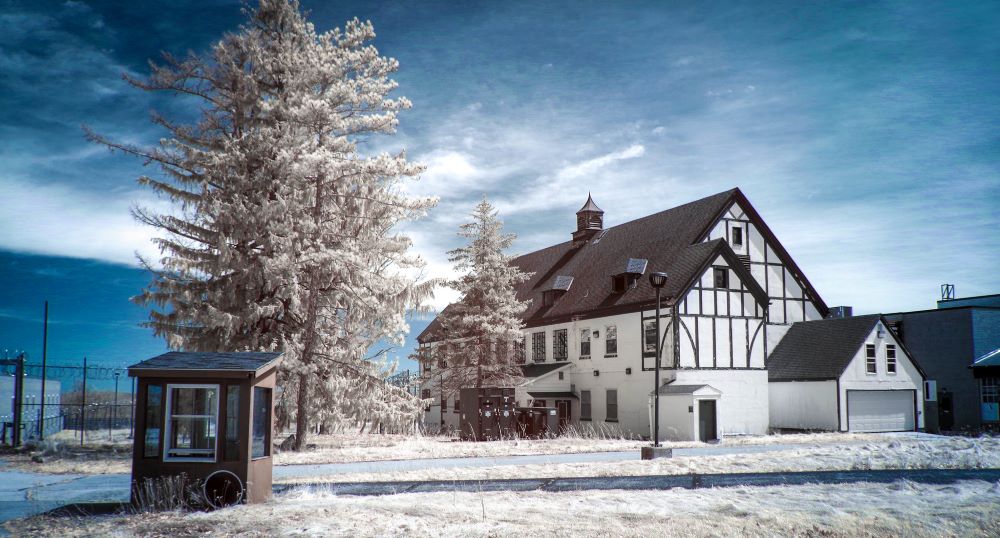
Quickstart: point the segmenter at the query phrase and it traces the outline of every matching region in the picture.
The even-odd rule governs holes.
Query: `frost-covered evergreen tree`
[[[449,252],[449,259],[461,277],[448,284],[460,293],[460,300],[450,305],[437,318],[441,326],[443,339],[434,349],[432,360],[445,365],[447,370],[437,379],[446,398],[457,393],[460,389],[469,387],[512,386],[523,378],[519,362],[523,322],[520,317],[528,305],[528,301],[518,301],[515,288],[532,276],[512,264],[512,257],[505,253],[517,236],[505,233],[498,212],[484,197],[472,213],[472,221],[461,225],[459,235],[468,240],[467,245]]]
[[[402,196],[398,182],[422,171],[402,154],[363,155],[357,146],[366,136],[394,133],[398,112],[411,106],[406,98],[388,98],[397,85],[389,76],[399,67],[395,60],[381,56],[370,42],[375,36],[371,24],[353,20],[343,28],[318,35],[293,1],[262,0],[238,33],[225,36],[208,54],[180,60],[167,56],[147,80],[128,79],[136,88],[193,96],[202,118],[188,125],[157,116],[153,119],[171,134],[154,149],[116,143],[88,131],[93,140],[161,165],[165,178],[142,177],[139,181],[174,202],[175,212],[163,215],[136,208],[135,218],[160,230],[161,263],[142,260],[155,277],[136,301],[152,307],[148,325],[173,348],[193,350],[282,350],[285,355],[281,377],[286,412],[296,414],[296,449],[304,446],[313,419],[329,408],[353,408],[355,416],[372,411],[383,421],[404,420],[417,414],[420,404],[405,391],[384,383],[391,370],[365,356],[370,345],[381,339],[400,341],[408,328],[404,314],[430,295],[434,282],[419,282],[411,276],[423,261],[409,254],[410,240],[396,231],[401,222],[422,216],[434,201]]]

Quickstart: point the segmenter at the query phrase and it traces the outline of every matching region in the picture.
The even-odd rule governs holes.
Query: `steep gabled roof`
[[[735,254],[724,240],[704,241],[714,226],[735,201],[740,205],[793,273],[798,274],[809,296],[815,300],[821,315],[827,315],[826,306],[738,188],[720,193],[603,230],[597,237],[584,242],[568,241],[515,258],[512,263],[533,276],[518,288],[518,300],[530,300],[531,304],[522,317],[528,327],[564,322],[580,316],[596,317],[637,310],[651,306],[655,301],[655,291],[646,278],[639,278],[634,289],[616,293],[612,287],[612,277],[622,273],[631,259],[649,260],[644,270],[668,272],[668,282],[662,293],[664,304],[669,306],[689,288],[718,255],[723,255],[751,292],[767,305],[766,294],[738,261]],[[543,292],[551,289],[558,276],[573,277],[572,286],[551,305],[544,305]],[[435,320],[418,336],[418,341],[424,343],[438,339],[441,326]]]
[[[877,314],[853,317],[828,319],[794,323],[770,355],[766,365],[769,381],[814,380],[831,380],[839,378],[856,355],[868,336],[883,316]]]

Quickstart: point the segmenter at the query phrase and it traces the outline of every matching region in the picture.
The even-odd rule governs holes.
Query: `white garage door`
[[[898,391],[848,391],[847,395],[848,405],[848,425],[850,431],[859,432],[914,431],[914,392],[910,390],[900,390]]]

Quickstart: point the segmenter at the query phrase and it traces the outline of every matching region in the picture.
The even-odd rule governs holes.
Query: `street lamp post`
[[[115,389],[113,401],[112,412],[112,416],[109,422],[109,441],[113,441],[112,429],[115,422],[117,418],[118,411],[117,407],[118,403],[118,398],[119,378],[121,372],[116,370],[114,373],[115,385]]]
[[[659,404],[660,368],[662,349],[660,334],[661,290],[667,281],[668,275],[663,272],[654,272],[649,275],[649,282],[656,291],[655,327],[656,331],[656,353],[654,371],[654,424],[653,447],[660,447],[659,426],[659,416],[660,408]]]

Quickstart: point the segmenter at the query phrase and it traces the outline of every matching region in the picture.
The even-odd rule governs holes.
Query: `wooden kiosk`
[[[145,480],[184,474],[192,481],[197,481],[207,501],[217,507],[243,502],[257,503],[270,499],[272,488],[272,436],[276,374],[281,353],[253,352],[229,353],[170,352],[128,367],[128,375],[137,379],[132,484],[142,484]],[[136,502],[136,491],[133,487],[132,501]]]

